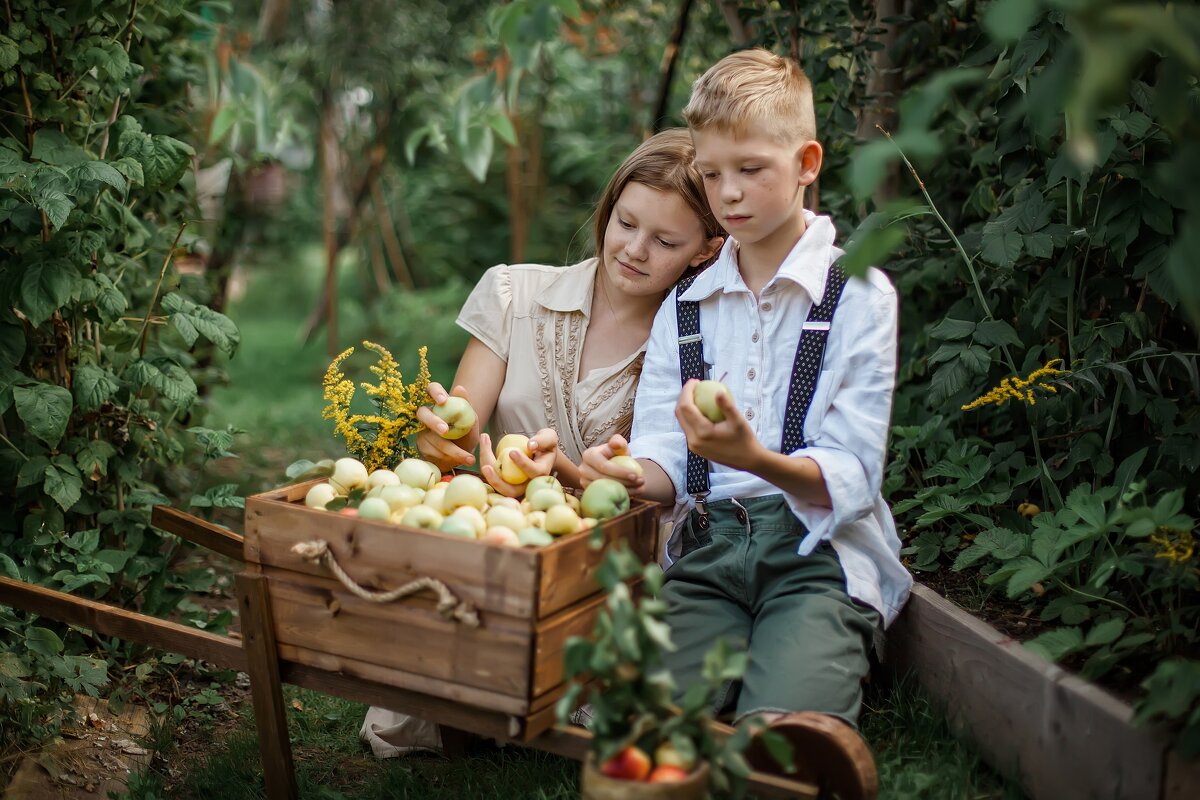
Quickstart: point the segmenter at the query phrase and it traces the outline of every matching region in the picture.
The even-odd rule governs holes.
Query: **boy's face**
[[[815,180],[820,169],[821,149],[817,142],[801,140],[788,144],[762,133],[746,131],[736,132],[708,129],[692,131],[696,154],[696,165],[702,175],[709,204],[722,226],[742,245],[765,246],[780,242],[790,246],[802,235],[805,226],[802,210],[804,188]]]

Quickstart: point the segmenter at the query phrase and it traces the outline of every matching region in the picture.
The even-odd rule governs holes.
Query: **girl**
[[[455,376],[453,393],[468,399],[479,417],[470,434],[454,441],[439,436],[449,427],[425,407],[417,415],[426,428],[416,438],[421,455],[444,470],[476,463],[472,452],[478,444],[481,473],[497,491],[513,496],[523,488],[507,484],[498,476],[490,436],[480,431],[488,424],[495,435],[536,432],[531,441],[532,458],[515,453],[512,460],[529,476],[556,473],[563,485],[579,487],[579,463],[585,450],[617,434],[629,436],[634,397],[652,321],[667,293],[687,270],[707,264],[723,244],[721,228],[707,205],[702,180],[692,163],[694,154],[688,131],[674,128],[649,138],[628,157],[609,181],[594,214],[595,257],[566,268],[531,264],[494,266],[486,273],[467,300],[456,322],[472,334]],[[383,709],[371,708],[359,733],[379,758],[441,746],[437,725]],[[428,390],[435,403],[443,403],[448,395],[442,385],[431,383]]]

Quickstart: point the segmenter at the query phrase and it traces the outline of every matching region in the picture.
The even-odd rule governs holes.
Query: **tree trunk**
[[[260,41],[268,43],[278,40],[282,35],[285,29],[289,18],[291,7],[291,0],[264,0],[260,13],[259,19],[258,34]]]
[[[338,354],[337,341],[336,263],[339,249],[337,242],[336,193],[338,145],[333,127],[333,115],[335,110],[330,92],[326,92],[322,104],[319,136],[323,198],[323,236],[325,248],[326,270],[321,314],[327,325],[327,351],[331,358]]]
[[[896,103],[901,89],[902,71],[894,61],[894,49],[899,33],[896,23],[882,21],[905,13],[905,0],[876,0],[873,4],[874,16],[866,22],[867,27],[881,27],[885,30],[877,39],[884,47],[873,52],[872,68],[866,89],[867,96],[859,115],[857,137],[861,142],[879,137],[878,126],[890,132],[895,131],[897,120]],[[875,206],[880,206],[898,196],[901,174],[899,162],[889,165],[887,176],[877,189],[874,196]]]
[[[375,181],[371,186],[372,199],[383,244],[386,249],[393,273],[399,282],[405,285],[410,290],[414,288],[413,279],[390,217],[386,201],[380,186],[380,181]]]
[[[686,32],[689,16],[695,0],[681,0],[679,11],[673,31],[664,51],[660,67],[660,76],[658,94],[654,115],[651,122],[651,131],[658,134],[663,128],[663,123],[668,111],[671,89],[676,66]]]
[[[745,48],[752,39],[753,31],[751,27],[743,22],[739,15],[739,8],[741,4],[738,0],[720,0],[719,5],[720,10],[729,28],[731,40],[737,48]]]

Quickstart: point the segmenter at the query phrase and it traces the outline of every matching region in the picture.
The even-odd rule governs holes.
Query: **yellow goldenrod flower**
[[[1171,528],[1167,526],[1159,526],[1157,533],[1151,535],[1150,540],[1153,544],[1157,545],[1159,549],[1154,558],[1168,559],[1172,564],[1178,565],[1186,563],[1192,558],[1195,548],[1195,537],[1191,531]]]
[[[1045,382],[1044,379],[1067,375],[1069,371],[1057,369],[1057,365],[1062,363],[1062,359],[1053,359],[1024,378],[1014,376],[1004,378],[999,385],[969,403],[962,406],[960,410],[969,411],[989,404],[1002,405],[1010,400],[1016,400],[1031,405],[1036,405],[1035,389],[1043,390],[1049,393],[1057,393],[1057,387]]]
[[[340,368],[342,362],[354,352],[353,347],[338,355],[329,366],[323,379],[324,397],[327,403],[322,416],[335,422],[335,436],[344,437],[349,452],[364,463],[369,470],[389,466],[408,456],[412,451],[406,440],[424,427],[416,419],[416,410],[430,402],[427,388],[430,378],[427,360],[427,347],[419,348],[420,366],[416,382],[406,385],[393,355],[385,347],[365,340],[362,345],[378,355],[378,363],[369,369],[379,378],[378,384],[362,383],[362,387],[373,401],[379,414],[351,414],[350,409],[355,392],[354,382],[345,377]]]

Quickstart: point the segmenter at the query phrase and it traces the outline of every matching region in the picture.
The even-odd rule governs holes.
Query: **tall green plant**
[[[0,516],[0,574],[137,608],[152,614],[167,613],[183,596],[188,579],[169,570],[178,542],[150,528],[150,509],[184,487],[198,460],[227,456],[233,433],[200,428],[192,348],[203,340],[232,356],[238,345],[238,330],[227,318],[207,308],[208,290],[203,278],[178,275],[171,258],[193,243],[186,226],[194,214],[194,194],[186,177],[191,163],[188,85],[198,79],[188,2],[114,3],[89,0],[51,4],[34,0],[4,0],[0,59],[0,505],[17,512]],[[47,705],[69,697],[68,690],[95,694],[106,679],[105,661],[88,655],[97,641],[89,631],[34,625],[26,614],[0,608],[0,735],[6,738],[48,733]],[[238,506],[241,501],[226,485],[191,497],[199,507]]]

